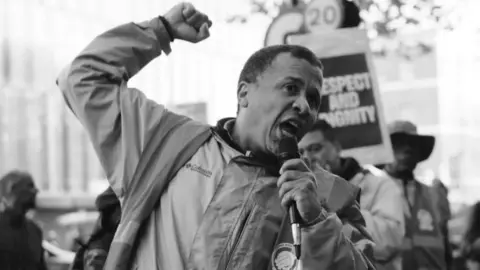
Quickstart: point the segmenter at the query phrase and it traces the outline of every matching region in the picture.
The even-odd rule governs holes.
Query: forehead
[[[320,68],[310,64],[307,60],[301,59],[291,55],[291,53],[285,52],[286,53],[281,53],[274,59],[269,67],[265,70],[264,74],[264,78],[268,78],[281,79],[288,77],[295,77],[303,79],[307,83],[312,84],[316,84],[320,90],[322,75]]]
[[[309,132],[303,137],[299,143],[299,148],[305,148],[311,146],[309,145],[318,144],[322,144],[326,142],[326,138],[324,136],[323,132],[322,132],[318,130],[317,131]]]

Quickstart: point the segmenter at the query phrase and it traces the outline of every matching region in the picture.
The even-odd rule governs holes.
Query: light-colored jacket
[[[367,228],[371,235],[375,243],[374,251],[377,262],[376,266],[378,270],[382,269],[389,270],[402,270],[401,259],[401,253],[403,240],[405,233],[405,224],[403,210],[403,199],[401,191],[394,181],[389,178],[384,171],[378,169],[372,166],[366,166],[367,169],[355,175],[349,182],[361,188],[360,203],[362,214],[366,222]]]
[[[156,18],[141,24],[126,23],[95,38],[60,76],[57,81],[68,105],[87,131],[111,185],[122,204],[122,219],[112,244],[105,269],[288,269],[296,264],[291,252],[292,244],[288,241],[277,241],[290,233],[283,233],[286,214],[280,203],[276,186],[278,170],[271,171],[260,160],[235,148],[220,131],[228,131],[234,120],[227,121],[216,131],[207,126],[171,112],[155,102],[146,98],[139,90],[127,88],[127,81],[162,52],[170,53],[170,45],[166,31],[160,20]],[[373,269],[368,257],[369,237],[355,200],[359,189],[334,176],[323,171],[317,175],[318,196],[325,199],[332,212],[326,213],[313,222],[302,227],[302,260],[304,269]]]

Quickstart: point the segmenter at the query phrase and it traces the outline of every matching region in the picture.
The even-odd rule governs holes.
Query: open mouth
[[[290,137],[294,137],[298,139],[300,133],[301,127],[301,123],[297,122],[299,121],[291,120],[290,120],[282,122],[279,126],[281,131],[284,136]]]

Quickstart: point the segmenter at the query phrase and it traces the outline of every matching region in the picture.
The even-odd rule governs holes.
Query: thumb
[[[205,39],[209,37],[210,35],[209,30],[208,23],[204,23],[200,28],[197,35],[197,40],[200,41]]]

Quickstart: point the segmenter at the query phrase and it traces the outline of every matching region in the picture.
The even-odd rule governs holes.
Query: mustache
[[[328,163],[313,159],[303,158],[302,159],[307,165],[310,169],[311,170],[315,172],[315,171],[320,170],[325,170],[331,172],[331,167]]]

